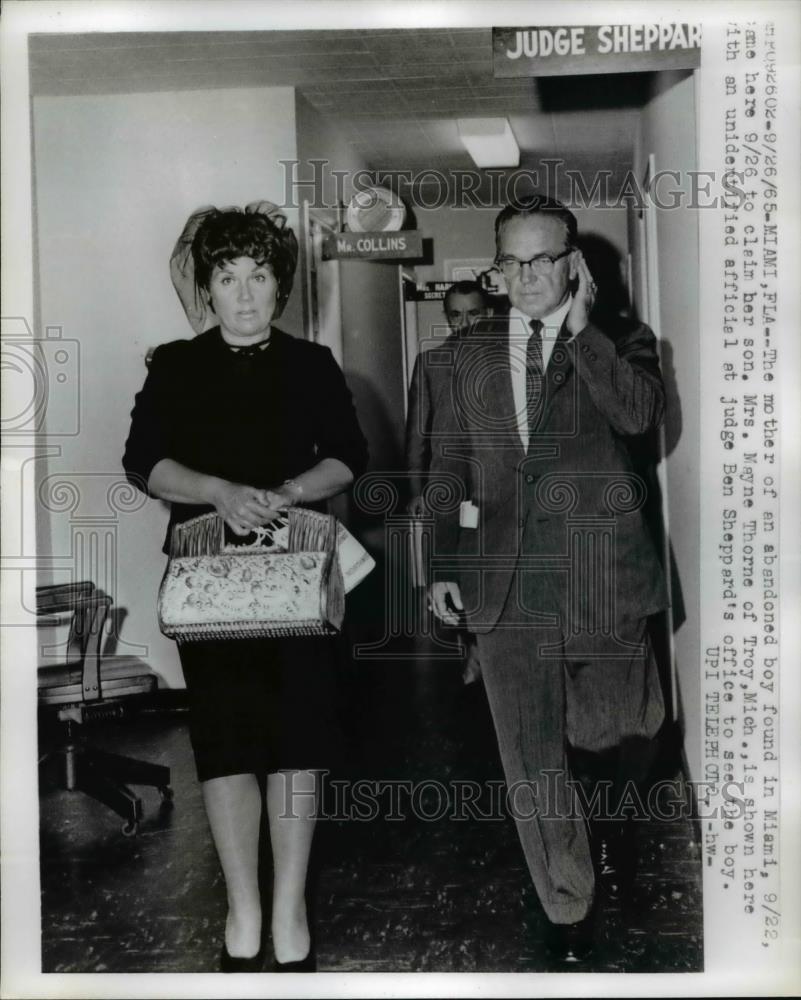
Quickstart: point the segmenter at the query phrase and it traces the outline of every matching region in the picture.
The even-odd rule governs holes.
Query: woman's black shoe
[[[264,959],[264,944],[254,956],[250,957],[235,957],[230,955],[224,943],[222,950],[220,960],[220,971],[224,973],[254,973],[263,971]]]
[[[316,958],[315,952],[311,949],[304,959],[282,963],[275,959],[273,965],[273,972],[280,973],[312,973],[317,971]]]

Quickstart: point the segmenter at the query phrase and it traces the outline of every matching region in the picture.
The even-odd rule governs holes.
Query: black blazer
[[[500,616],[517,568],[527,568],[524,598],[530,608],[569,617],[589,628],[599,599],[598,581],[577,580],[566,567],[571,557],[571,531],[595,532],[600,546],[610,544],[601,537],[611,526],[614,540],[606,554],[602,596],[612,601],[614,621],[645,617],[667,606],[667,596],[662,567],[642,514],[646,485],[636,474],[628,441],[659,426],[664,413],[664,393],[654,335],[647,326],[621,318],[610,332],[590,323],[571,341],[565,326],[559,334],[546,371],[543,405],[527,452],[523,452],[514,406],[509,357],[509,317],[499,317],[476,324],[458,348],[450,389],[457,418],[448,448],[451,465],[459,454],[462,495],[479,507],[479,529],[460,528],[456,504],[437,515],[436,555],[454,558],[450,567],[441,567],[436,578],[458,580],[471,630],[488,632]]]
[[[294,338],[273,327],[269,346],[249,360],[228,349],[217,326],[191,340],[174,341],[157,347],[142,390],[136,396],[122,463],[129,481],[145,493],[152,468],[163,458],[171,458],[196,471],[261,488],[275,487],[328,457],[340,459],[357,478],[367,466],[367,448],[343,374],[327,347]],[[165,548],[166,552],[172,526],[211,509],[204,505],[172,504]]]
[[[429,471],[433,468],[439,470],[448,463],[442,447],[448,443],[455,417],[451,410],[450,385],[459,337],[451,333],[444,341],[417,355],[409,388],[405,443],[406,468],[409,474],[409,491],[412,498],[421,495],[428,482]]]

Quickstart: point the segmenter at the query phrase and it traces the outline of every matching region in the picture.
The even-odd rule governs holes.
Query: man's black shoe
[[[592,914],[582,920],[571,924],[550,924],[547,941],[549,953],[557,962],[565,964],[576,965],[584,961],[592,952],[594,944]]]

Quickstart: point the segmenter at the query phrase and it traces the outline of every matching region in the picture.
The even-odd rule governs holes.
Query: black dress
[[[261,488],[275,487],[328,457],[340,459],[357,478],[366,467],[367,449],[344,377],[328,349],[272,329],[269,346],[249,357],[230,350],[216,327],[192,340],[171,342],[156,349],[145,384],[136,397],[123,463],[128,479],[145,493],[152,468],[163,458],[171,458],[196,471]],[[335,645],[329,638],[310,638],[192,642],[178,647],[190,701],[190,731],[199,780],[240,773],[262,773],[284,769],[325,768],[333,765],[339,749]],[[213,509],[203,505],[173,504],[164,549],[166,553],[172,525]]]

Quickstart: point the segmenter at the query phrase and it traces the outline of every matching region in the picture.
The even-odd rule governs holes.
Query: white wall
[[[698,285],[699,281],[698,222],[697,211],[684,207],[656,212],[662,366],[669,401],[666,419],[666,471],[669,532],[678,584],[674,588],[674,610],[684,619],[675,634],[680,719],[685,730],[685,747],[691,779],[701,778],[700,749],[700,600],[699,586],[700,518],[699,473],[699,408],[700,402]],[[635,154],[635,169],[638,180],[643,177],[649,153],[654,155],[656,171],[679,170],[685,191],[690,187],[686,172],[697,169],[694,76],[681,73],[657,73],[653,97],[643,110]],[[639,247],[639,234],[632,226],[633,246]],[[663,201],[668,202],[667,185],[661,186]]]
[[[33,111],[40,327],[61,326],[65,337],[80,342],[81,433],[62,442],[60,455],[40,464],[40,477],[57,474],[78,484],[81,505],[71,512],[39,510],[43,581],[68,579],[75,560],[70,552],[71,522],[82,516],[93,522],[105,514],[112,530],[116,522],[117,576],[114,604],[127,610],[118,652],[134,651],[128,644],[136,644],[168,686],[184,685],[174,645],[158,633],[154,602],[164,563],[161,547],[166,523],[166,507],[153,499],[131,514],[116,512],[105,502],[105,488],[122,474],[120,462],[134,396],[145,378],[144,354],[152,345],[192,335],[169,279],[168,262],[172,248],[191,210],[203,205],[240,205],[262,197],[283,203],[283,172],[277,160],[297,155],[293,88],[259,88],[145,94],[35,98]],[[280,325],[292,332],[300,332],[298,289]]]

